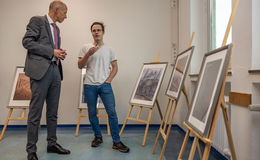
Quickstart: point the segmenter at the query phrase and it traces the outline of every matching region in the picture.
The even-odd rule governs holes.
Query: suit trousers
[[[43,106],[46,99],[46,109],[47,131],[47,141],[50,146],[55,144],[57,140],[56,134],[57,120],[57,115],[60,95],[61,81],[61,79],[58,66],[54,63],[52,62],[43,78],[39,80],[36,80],[31,78],[30,81],[31,88],[32,94],[32,98],[30,102],[30,107],[28,116],[27,137],[27,142],[26,151],[29,153],[36,152],[37,150],[36,144],[38,140],[38,131],[40,124]]]

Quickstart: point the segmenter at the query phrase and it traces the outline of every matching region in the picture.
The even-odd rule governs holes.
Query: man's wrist
[[[107,79],[105,82],[110,83],[111,83],[112,80]]]

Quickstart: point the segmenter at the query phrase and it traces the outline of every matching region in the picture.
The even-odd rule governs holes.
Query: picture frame
[[[80,87],[79,103],[79,106],[77,107],[82,108],[87,108],[87,102],[85,101],[84,94],[84,81],[86,73],[86,68],[82,68],[81,71]],[[98,107],[104,107],[104,105],[100,97],[98,95],[97,106]]]
[[[29,106],[32,95],[30,87],[30,79],[29,77],[25,75],[24,71],[24,67],[22,66],[17,66],[15,70],[15,73],[13,81],[12,89],[11,94],[9,100],[9,106]]]
[[[190,63],[192,55],[194,50],[194,46],[193,46],[189,48],[177,55],[176,60],[175,66],[173,68],[172,72],[168,85],[167,89],[165,94],[170,97],[176,99],[178,99],[182,88],[183,87],[185,78],[186,78],[188,67]]]
[[[79,104],[79,107],[83,108],[87,108],[87,103],[85,102],[84,93],[84,81],[86,72],[86,68],[82,68],[81,71],[80,87]]]
[[[225,46],[205,54],[200,71],[197,85],[192,101],[191,105],[191,109],[188,114],[186,118],[186,122],[195,130],[204,137],[208,137],[209,132],[215,112],[220,96],[221,89],[223,85],[228,68],[230,58],[231,54],[232,44]]]
[[[168,63],[166,62],[162,62],[158,63],[144,63],[140,73],[132,94],[130,101],[131,104],[136,104],[140,105],[153,106],[154,104],[159,90],[165,73]]]

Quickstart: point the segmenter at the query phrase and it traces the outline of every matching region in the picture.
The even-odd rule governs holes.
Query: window
[[[224,37],[228,23],[231,14],[232,8],[232,0],[210,0],[210,24],[210,43],[209,45],[211,50],[221,47]],[[232,32],[232,30],[231,30],[228,37],[227,44],[232,42],[232,36],[231,38]]]

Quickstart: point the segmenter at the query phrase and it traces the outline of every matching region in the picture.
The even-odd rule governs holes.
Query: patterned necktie
[[[57,25],[55,23],[51,23],[52,27],[53,27],[54,39],[54,49],[58,49],[58,36]],[[56,62],[58,66],[59,63],[59,59],[56,58]]]

